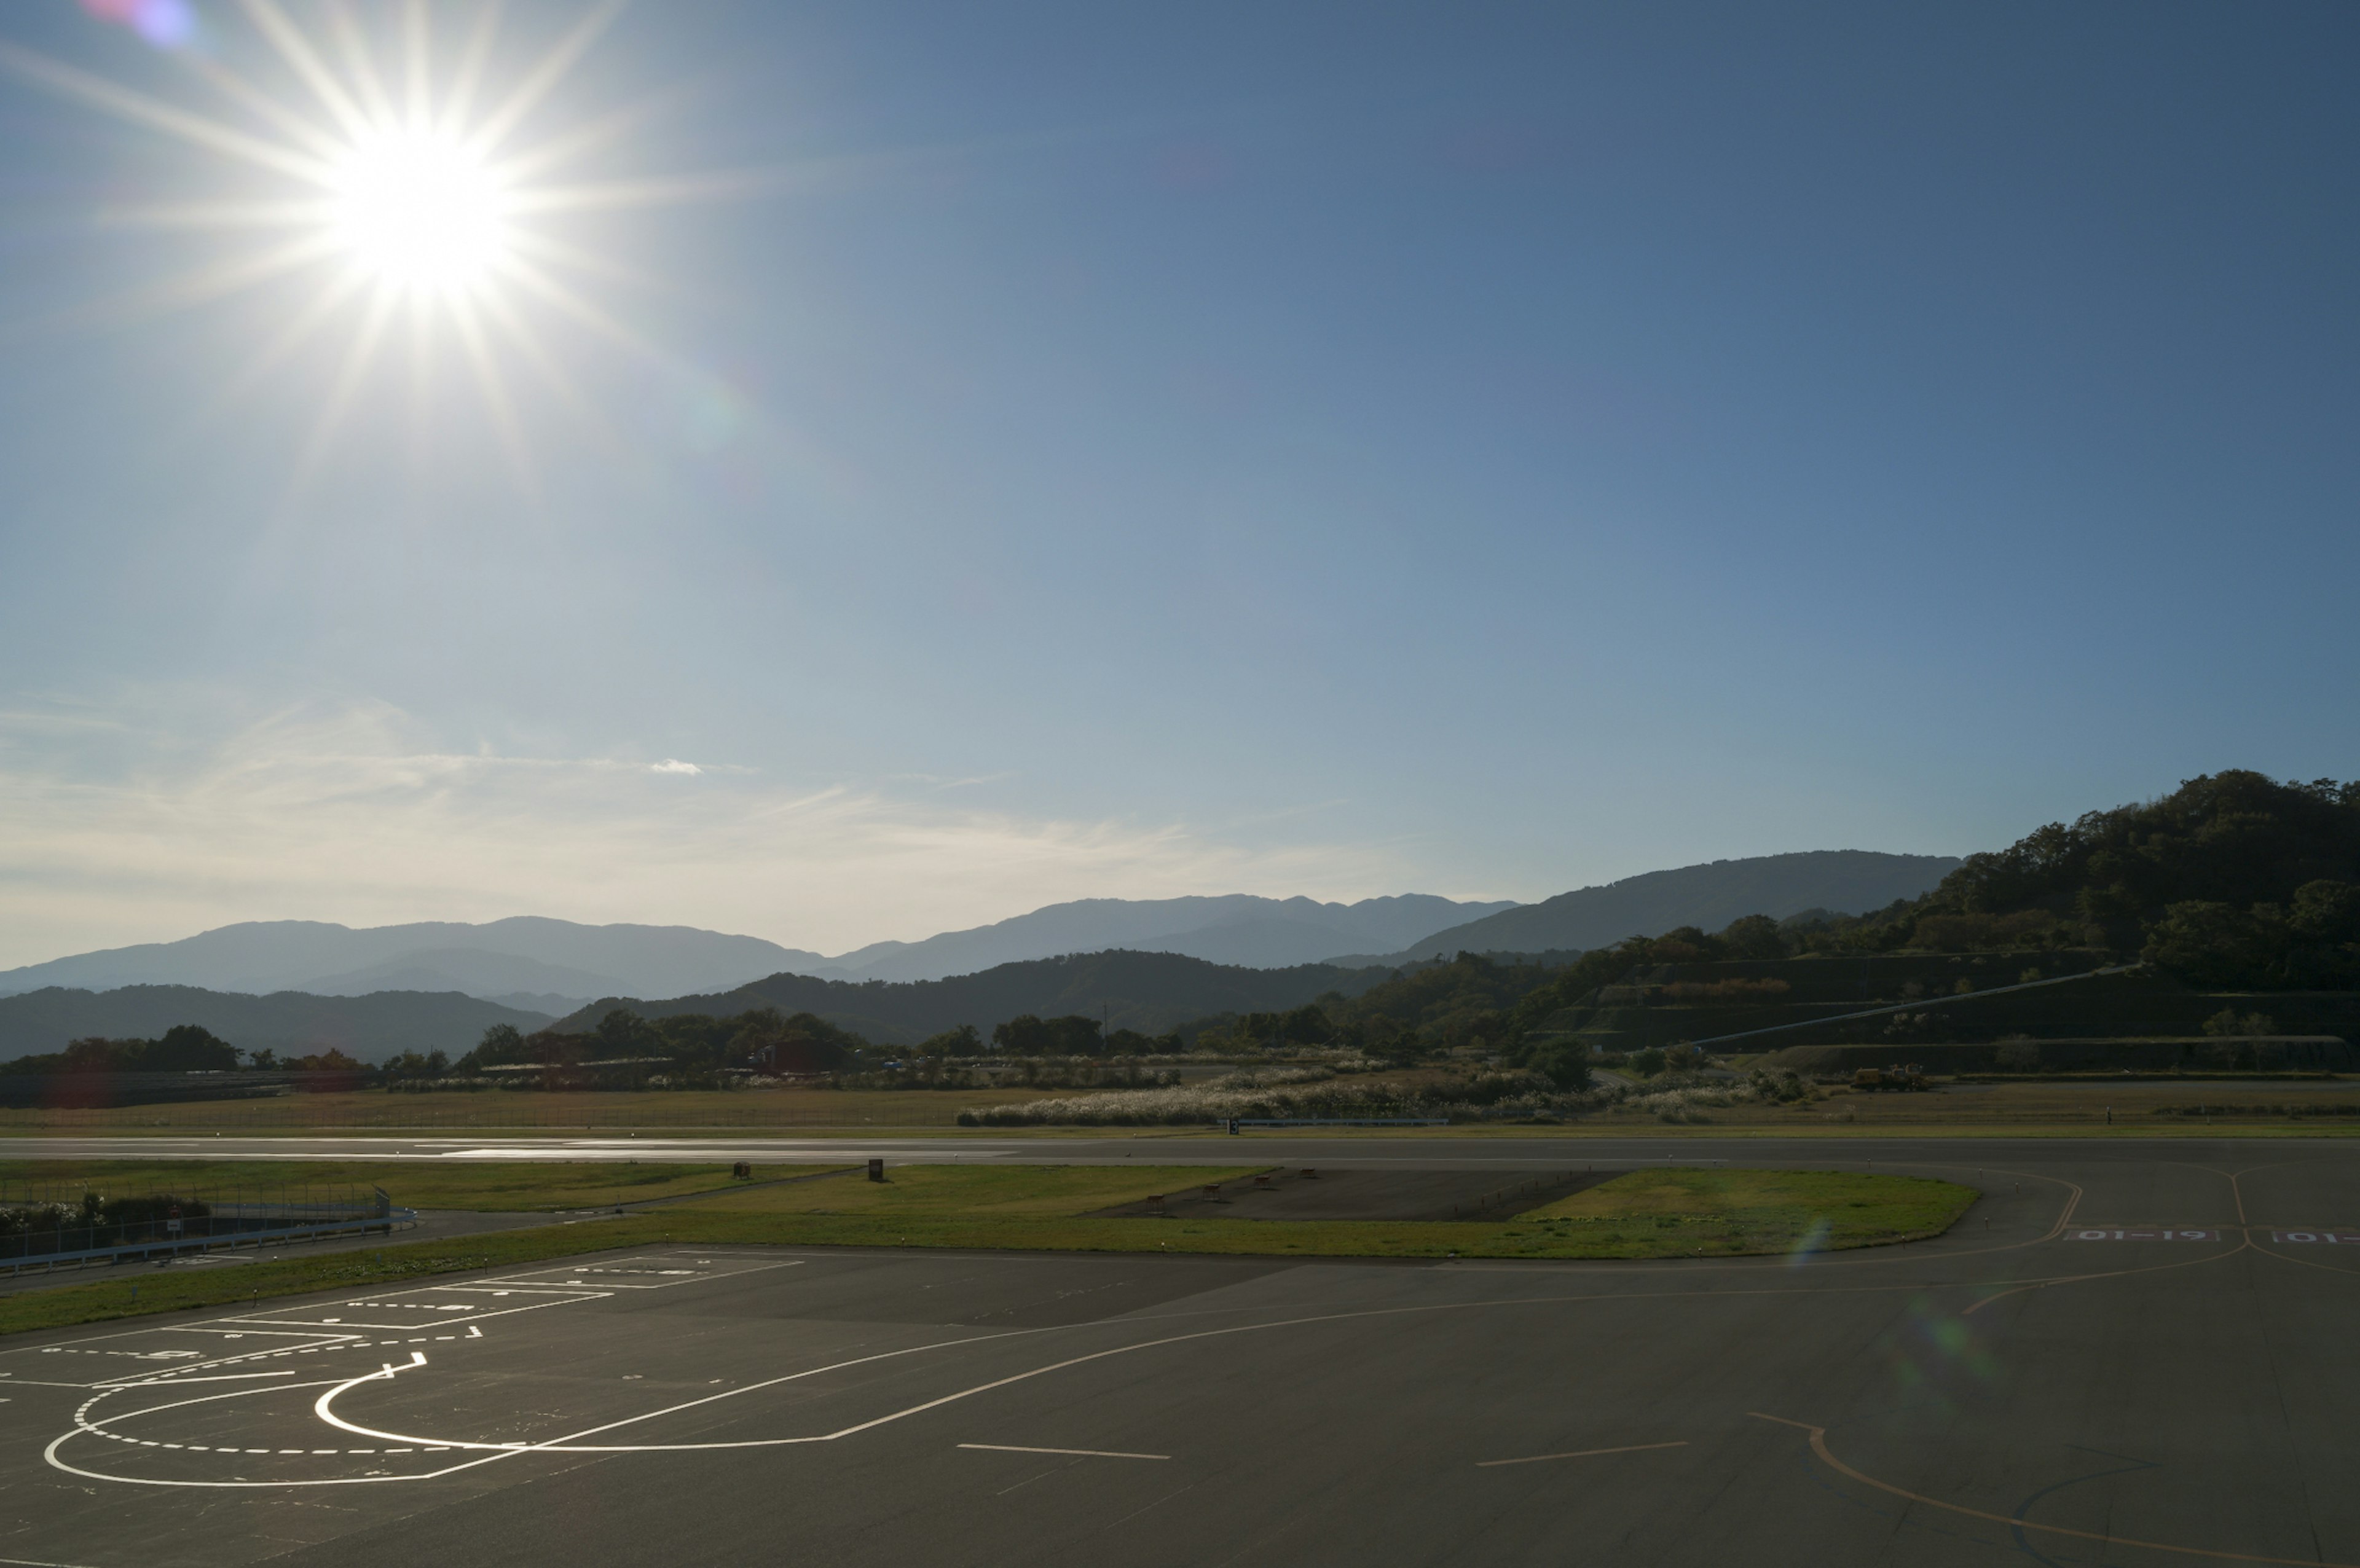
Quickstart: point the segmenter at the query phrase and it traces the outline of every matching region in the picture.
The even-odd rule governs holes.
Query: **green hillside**
[[[1626,1052],[1775,1029],[1784,1032],[1715,1047],[1734,1052],[1841,1045],[1845,1062],[1911,1059],[1990,1068],[2007,1041],[2021,1065],[2320,1069],[2360,1064],[2319,1040],[2360,1038],[2360,784],[2283,783],[2235,770],[2192,779],[2163,798],[2045,826],[2004,850],[1971,856],[1928,894],[1864,917],[1736,921],[1717,935],[1688,930],[1592,953],[1531,991],[1506,1021],[1512,1053],[1529,1056],[1573,1041],[1598,1052]],[[2138,969],[2055,985],[2027,985],[2134,964]],[[2314,1044],[2239,1045],[2261,1037],[2310,1037]]]
[[[2360,982],[2360,783],[2279,783],[2256,772],[2231,771],[2191,779],[2165,798],[2047,825],[2004,850],[1972,856],[1923,898],[1826,931],[1806,945],[1821,952],[1988,952],[2064,945],[2138,956],[2191,985],[2226,989],[2348,990]]]
[[[987,1033],[1014,1018],[1083,1015],[1108,1019],[1112,1028],[1154,1036],[1207,1016],[1295,1009],[1328,992],[1353,994],[1386,977],[1387,970],[1354,971],[1319,964],[1272,970],[1229,966],[1173,953],[1109,951],[998,965],[977,974],[919,982],[847,982],[783,973],[724,994],[650,1001],[608,998],[584,1008],[557,1024],[559,1031],[586,1032],[617,1007],[650,1019],[694,1014],[727,1018],[768,1007],[786,1015],[807,1014],[879,1043],[908,1045],[966,1024]]]
[[[250,1053],[266,1051],[291,1059],[335,1049],[364,1062],[378,1062],[405,1051],[464,1051],[492,1026],[507,1024],[529,1030],[547,1023],[546,1017],[454,993],[383,992],[359,996],[325,996],[290,991],[257,996],[181,985],[136,985],[101,992],[53,986],[0,998],[0,1061],[61,1051],[76,1039],[157,1038],[178,1026],[196,1026]]]

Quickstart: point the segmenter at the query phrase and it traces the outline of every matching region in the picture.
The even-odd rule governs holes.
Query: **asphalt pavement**
[[[1819,1146],[1730,1141],[1680,1145],[1687,1158],[1876,1166],[1969,1182],[1985,1194],[1958,1228],[1935,1243],[1792,1258],[1657,1264],[1393,1263],[748,1247],[643,1249],[247,1312],[0,1340],[0,1558],[55,1564],[737,1563],[777,1559],[845,1564],[1910,1563],[2360,1563],[2352,1323],[2360,1274],[2360,1149],[2334,1142],[1894,1141]],[[1158,1144],[1156,1160],[1240,1158],[1224,1138]],[[1421,1142],[1358,1147],[1359,1158],[1467,1160]],[[1309,1163],[1296,1145],[1254,1139],[1257,1157]]]

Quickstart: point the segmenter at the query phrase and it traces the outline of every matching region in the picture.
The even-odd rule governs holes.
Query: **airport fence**
[[[382,1188],[291,1184],[243,1186],[185,1193],[156,1189],[100,1192],[81,1183],[0,1183],[0,1265],[13,1276],[37,1266],[44,1270],[190,1254],[408,1228],[418,1222],[414,1211],[395,1205]]]

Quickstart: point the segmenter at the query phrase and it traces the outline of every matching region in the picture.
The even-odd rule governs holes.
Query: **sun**
[[[244,387],[341,322],[348,334],[328,387],[311,403],[312,433],[295,466],[307,472],[332,443],[360,387],[378,370],[400,318],[413,398],[440,402],[416,377],[422,362],[463,364],[521,477],[530,469],[512,381],[533,379],[577,416],[588,413],[563,364],[569,343],[593,340],[672,369],[671,358],[597,302],[591,280],[628,279],[628,267],[558,227],[570,215],[733,198],[765,188],[770,175],[721,172],[599,179],[595,166],[646,121],[646,104],[591,114],[558,103],[558,90],[622,9],[621,0],[597,0],[530,56],[510,59],[497,37],[501,7],[399,0],[290,11],[278,0],[241,0],[249,31],[207,37],[180,0],[85,0],[93,14],[117,20],[185,67],[191,93],[160,97],[0,39],[0,66],[44,88],[211,156],[224,166],[218,188],[111,208],[106,223],[210,237],[214,243],[138,296],[80,312],[96,321],[195,306],[259,289],[281,289],[277,328],[231,381]],[[167,10],[187,26],[147,26]]]
[[[351,262],[374,282],[403,289],[462,293],[483,287],[509,260],[508,202],[499,174],[456,136],[414,125],[370,133],[355,142],[337,168],[328,228]]]

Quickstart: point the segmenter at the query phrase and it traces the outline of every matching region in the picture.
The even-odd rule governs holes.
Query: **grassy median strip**
[[[1798,1247],[1847,1248],[1928,1237],[1946,1231],[1977,1197],[1974,1190],[1939,1181],[1884,1174],[1721,1169],[1636,1171],[1502,1222],[1083,1217],[1147,1193],[1241,1179],[1254,1168],[911,1167],[899,1168],[890,1182],[844,1181],[719,1193],[682,1203],[674,1212],[733,1224],[727,1239],[757,1239],[736,1224],[766,1220],[781,1227],[778,1239],[816,1244],[934,1246],[1349,1257],[1491,1257],[1636,1259],[1787,1252]]]
[[[245,1302],[269,1297],[382,1285],[618,1248],[671,1243],[918,1247],[1352,1258],[1665,1259],[1869,1247],[1940,1235],[1975,1201],[1974,1190],[1934,1180],[1860,1172],[1670,1170],[1636,1171],[1505,1222],[1284,1221],[1090,1216],[1093,1212],[1207,1182],[1241,1180],[1256,1167],[898,1166],[882,1184],[852,1179],[712,1192],[658,1210],[442,1242],[408,1244],[234,1266],[125,1269],[117,1279],[0,1297],[0,1334]],[[540,1167],[557,1191],[573,1167]]]
[[[1937,1180],[1866,1172],[1717,1169],[1639,1170],[1523,1215],[1502,1228],[1522,1238],[1588,1248],[1582,1255],[1606,1257],[1782,1252],[1802,1247],[1841,1249],[1930,1237],[1947,1232],[1980,1194],[1973,1189]]]
[[[413,1282],[443,1274],[527,1263],[666,1239],[667,1225],[654,1216],[636,1215],[580,1221],[441,1242],[402,1244],[243,1264],[160,1268],[127,1265],[108,1270],[109,1279],[0,1296],[0,1334],[203,1309],[235,1309],[252,1301],[332,1290]]]
[[[632,1160],[556,1162],[534,1160],[368,1160],[271,1161],[126,1160],[74,1161],[0,1160],[0,1191],[11,1195],[48,1188],[69,1201],[86,1191],[112,1196],[158,1191],[200,1197],[296,1189],[386,1188],[396,1204],[417,1209],[491,1212],[554,1212],[642,1202],[727,1189],[738,1184],[727,1163],[642,1163]],[[754,1167],[754,1181],[770,1181],[848,1167],[842,1164]]]

